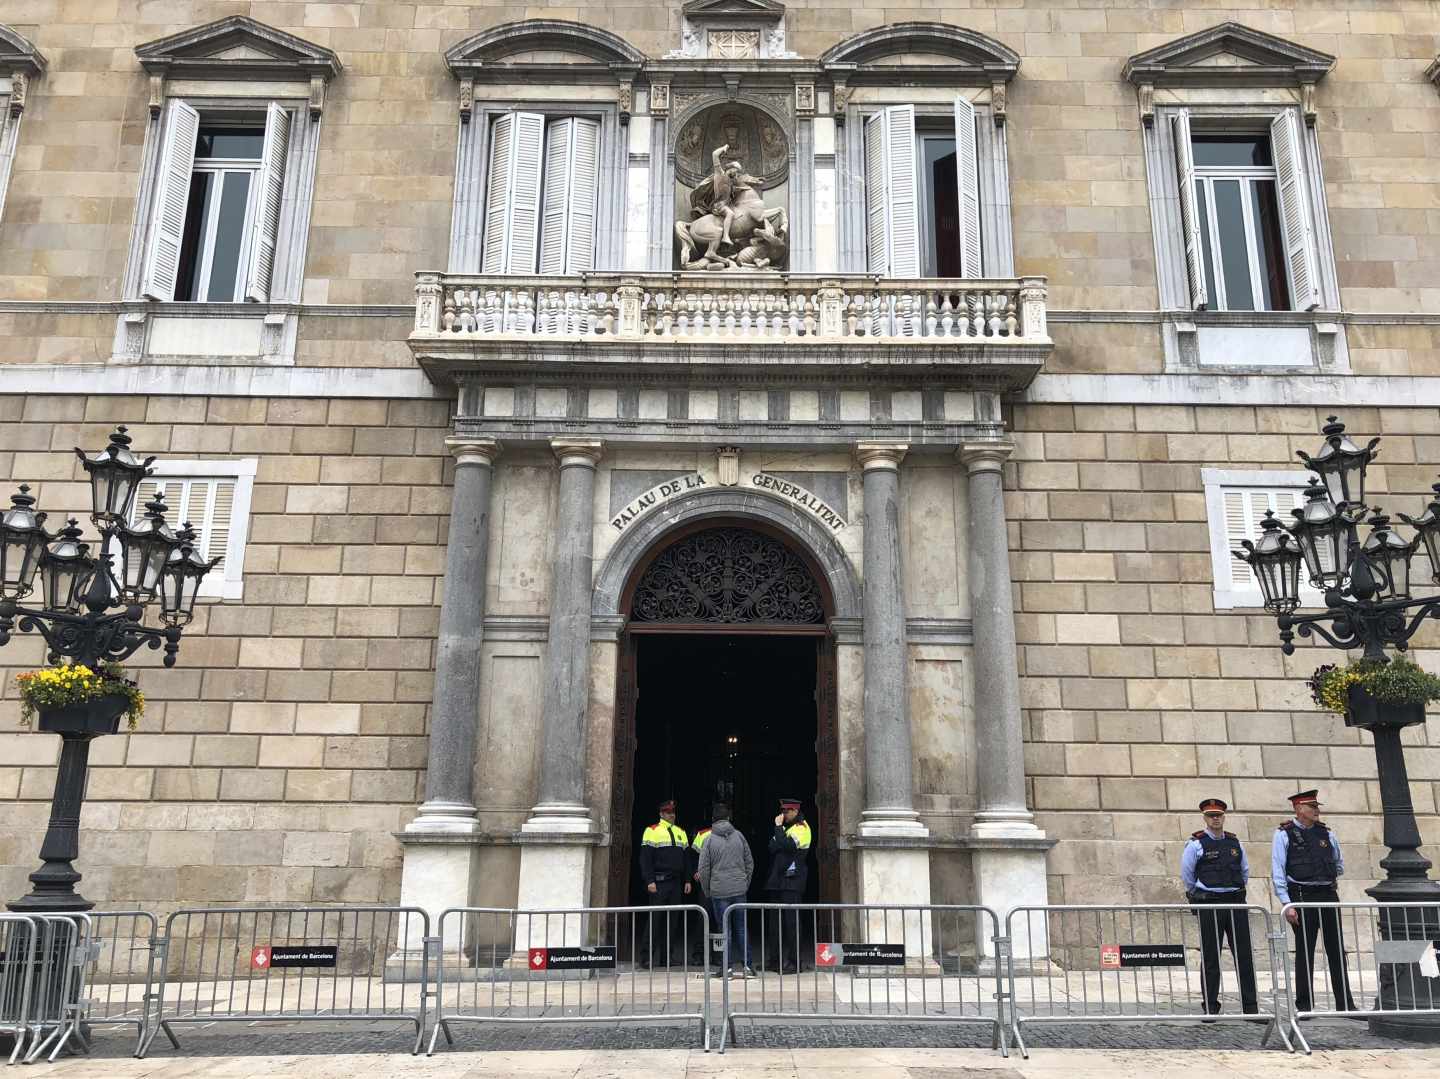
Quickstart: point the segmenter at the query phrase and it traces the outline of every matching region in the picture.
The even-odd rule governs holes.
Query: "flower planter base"
[[[1425,706],[1421,704],[1392,704],[1380,701],[1359,686],[1351,686],[1348,692],[1348,705],[1345,715],[1346,726],[1372,731],[1377,728],[1390,727],[1400,728],[1423,724],[1426,720]]]
[[[42,731],[75,736],[113,734],[118,731],[121,719],[128,706],[128,697],[120,694],[112,694],[82,703],[50,709],[38,709],[37,728]]]

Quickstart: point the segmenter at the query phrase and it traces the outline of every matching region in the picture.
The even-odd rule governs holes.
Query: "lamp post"
[[[1283,653],[1293,655],[1295,637],[1318,637],[1343,650],[1362,649],[1364,661],[1388,663],[1387,646],[1402,651],[1427,618],[1440,615],[1440,596],[1411,596],[1411,558],[1422,543],[1430,557],[1432,582],[1440,585],[1440,483],[1433,486],[1436,496],[1419,518],[1399,516],[1417,532],[1408,540],[1393,528],[1388,516],[1365,502],[1366,473],[1380,439],[1376,437],[1363,447],[1354,442],[1334,415],[1321,430],[1326,442],[1315,455],[1298,454],[1313,473],[1303,507],[1293,510],[1294,522],[1287,526],[1267,511],[1258,541],[1244,541],[1236,555],[1250,565],[1260,585],[1266,609],[1275,614]],[[1405,708],[1374,701],[1374,708],[1349,710],[1346,723],[1370,731],[1374,739],[1387,856],[1379,862],[1386,876],[1366,892],[1378,903],[1433,903],[1425,909],[1381,909],[1380,924],[1382,940],[1434,941],[1440,938],[1440,883],[1429,878],[1431,862],[1420,853],[1420,837],[1410,792],[1400,730],[1425,721],[1424,708]],[[1440,996],[1440,979],[1425,978],[1418,965],[1380,964],[1380,1008],[1402,1011],[1431,1007]],[[1426,1041],[1440,1041],[1440,1016],[1371,1019],[1374,1032]],[[1323,591],[1325,611],[1300,614],[1299,577],[1302,565],[1312,586]]]
[[[14,632],[39,632],[47,644],[50,663],[65,659],[94,668],[106,662],[124,660],[143,647],[164,648],[164,666],[173,666],[184,626],[190,623],[200,580],[219,560],[207,562],[194,552],[195,535],[188,524],[177,534],[166,525],[163,494],[147,503],[144,518],[133,527],[129,521],[136,493],[154,458],[136,459],[123,425],[111,435],[108,445],[92,458],[76,450],[92,485],[92,520],[101,538],[93,556],[74,517],[54,536],[44,530],[45,513],[36,510],[34,497],[24,485],[0,520],[0,647],[10,642]],[[32,892],[6,906],[19,913],[86,911],[94,906],[74,889],[81,875],[74,869],[90,742],[100,734],[112,731],[120,713],[81,705],[73,717],[55,727],[63,740],[47,832],[41,847],[42,866],[30,875]],[[146,610],[157,598],[159,625],[144,624]],[[21,606],[21,601],[36,592],[38,577],[40,607]],[[119,555],[119,574],[112,567],[112,553]]]

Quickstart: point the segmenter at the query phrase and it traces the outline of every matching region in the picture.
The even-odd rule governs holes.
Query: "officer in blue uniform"
[[[674,798],[666,798],[657,804],[659,820],[644,830],[639,851],[639,865],[649,904],[653,906],[676,906],[686,903],[692,889],[687,869],[689,841],[686,832],[676,824],[676,804]],[[646,919],[647,941],[639,960],[639,966],[648,967],[664,952],[663,960],[671,966],[679,966],[686,946],[685,915],[666,912],[658,919],[652,914]],[[657,938],[664,934],[664,942]]]
[[[1249,872],[1247,857],[1236,835],[1223,829],[1228,805],[1217,797],[1200,802],[1205,827],[1193,833],[1182,854],[1181,877],[1189,903],[1197,908],[1202,952],[1202,984],[1205,1014],[1220,1014],[1221,977],[1220,962],[1223,943],[1229,943],[1238,977],[1243,1011],[1249,1015],[1258,1012],[1256,985],[1247,911],[1203,909],[1210,905],[1245,904]]]
[[[1289,797],[1295,815],[1278,826],[1272,844],[1272,873],[1274,894],[1281,903],[1338,903],[1337,882],[1344,870],[1343,855],[1335,833],[1319,820],[1318,789],[1309,789]],[[1290,909],[1286,914],[1295,936],[1295,964],[1294,999],[1297,1011],[1311,1010],[1314,955],[1317,935],[1323,934],[1335,1010],[1356,1011],[1349,987],[1339,910],[1310,908],[1302,910]]]

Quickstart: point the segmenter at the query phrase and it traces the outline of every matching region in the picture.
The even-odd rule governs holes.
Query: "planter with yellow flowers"
[[[83,664],[71,663],[51,666],[19,674],[16,678],[21,700],[21,723],[27,725],[34,723],[38,730],[72,736],[92,736],[117,733],[122,717],[127,721],[127,729],[134,730],[145,708],[145,698],[136,684],[125,677],[125,672],[119,663],[104,663],[93,669]]]
[[[1343,666],[1327,664],[1318,668],[1308,681],[1314,701],[1323,708],[1344,715],[1347,726],[1370,730],[1385,727],[1405,727],[1425,723],[1426,704],[1440,699],[1440,678],[1424,670],[1407,658],[1397,657],[1386,661],[1363,660]]]

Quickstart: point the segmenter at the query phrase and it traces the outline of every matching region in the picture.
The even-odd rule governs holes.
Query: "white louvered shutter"
[[[1223,493],[1226,544],[1231,570],[1231,587],[1236,590],[1259,591],[1260,586],[1247,563],[1235,556],[1234,551],[1242,549],[1241,540],[1257,542],[1263,530],[1260,523],[1267,510],[1273,510],[1277,518],[1288,525],[1292,521],[1291,510],[1300,507],[1305,500],[1301,489],[1269,488],[1226,488]]]
[[[167,105],[157,173],[156,190],[141,283],[141,294],[149,299],[170,302],[174,298],[200,118],[196,110],[179,100],[173,100]]]
[[[885,116],[883,112],[866,117],[864,128],[864,159],[866,210],[866,240],[867,268],[870,273],[884,274],[888,273],[888,194],[886,180]]]
[[[250,262],[245,296],[251,302],[269,302],[282,204],[283,185],[289,140],[290,120],[288,111],[273,102],[267,106],[267,120],[258,179],[259,188],[250,249]]]
[[[539,272],[543,274],[577,274],[594,269],[595,232],[598,191],[599,123],[581,118],[567,118],[549,124],[545,134],[544,191],[542,209]]]
[[[532,274],[536,272],[541,194],[540,187],[544,141],[545,119],[541,114],[514,112],[499,116],[492,126],[482,244],[482,272]]]
[[[957,96],[955,100],[955,129],[961,246],[961,278],[983,278],[978,152],[975,107],[967,99]]]
[[[1188,110],[1181,110],[1171,117],[1171,126],[1177,173],[1179,209],[1191,308],[1198,309],[1206,307],[1209,301],[1204,268],[1204,253],[1196,200],[1196,180]]]
[[[867,264],[870,272],[890,277],[918,277],[921,271],[914,107],[910,105],[889,106],[865,121],[865,147],[867,230]]]
[[[1314,239],[1307,196],[1301,146],[1294,111],[1286,108],[1271,122],[1270,133],[1277,180],[1277,192],[1292,293],[1292,305],[1295,310],[1311,310],[1321,304]]]

